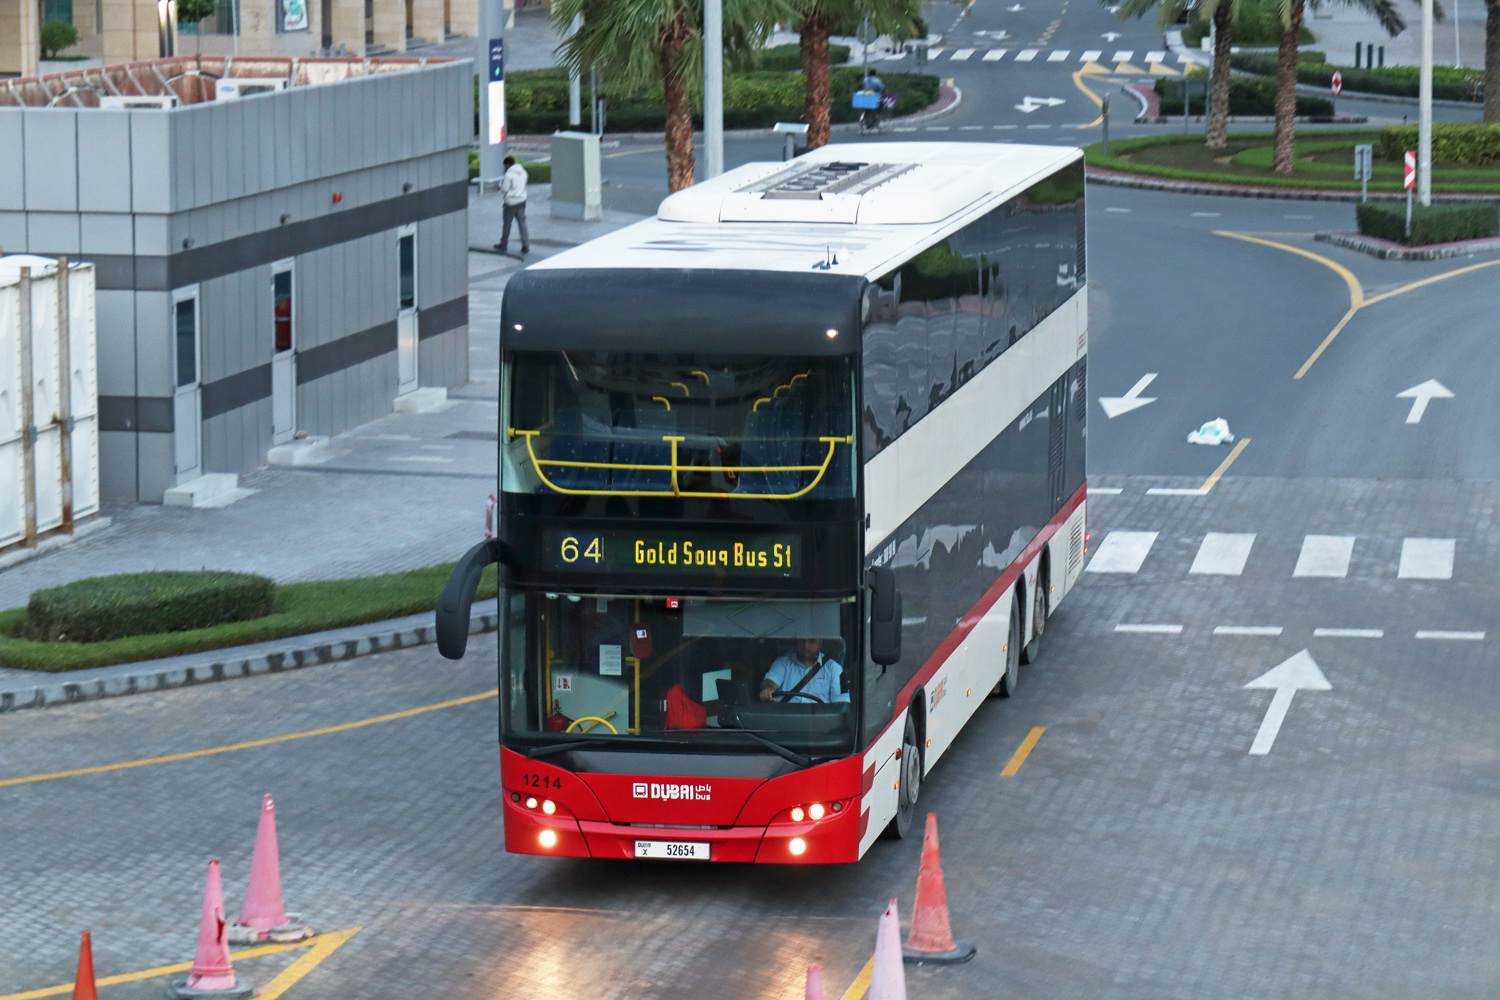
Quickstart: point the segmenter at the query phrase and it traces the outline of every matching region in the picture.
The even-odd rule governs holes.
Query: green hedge
[[[1500,233],[1500,206],[1493,203],[1440,203],[1429,206],[1413,205],[1411,238],[1405,235],[1406,204],[1399,202],[1366,202],[1358,205],[1356,211],[1359,231],[1365,235],[1414,246],[1422,246],[1495,236]]]
[[[772,71],[801,72],[801,59],[800,44],[786,44],[765,49],[755,54],[754,64],[761,70]],[[851,50],[849,46],[840,44],[829,44],[829,65],[836,67],[848,62]]]
[[[1279,43],[1282,28],[1279,8],[1275,0],[1241,0],[1236,9],[1234,26],[1232,30],[1232,43],[1238,45],[1275,45]],[[1194,16],[1183,29],[1183,39],[1188,46],[1196,47],[1201,43],[1201,39],[1209,35],[1208,19]],[[1299,41],[1304,44],[1315,43],[1315,37],[1305,24],[1299,34]]]
[[[1500,160],[1500,124],[1433,123],[1432,154],[1434,164],[1450,164],[1470,166],[1488,164]],[[1390,160],[1400,161],[1405,151],[1417,149],[1418,143],[1418,125],[1387,127],[1381,130],[1379,140],[1381,155]]]
[[[1322,63],[1298,63],[1298,79],[1300,83],[1325,87],[1331,87],[1332,73],[1336,70],[1342,73],[1343,89],[1347,92],[1361,92],[1414,97],[1418,96],[1417,67],[1397,66],[1368,69]],[[1435,66],[1433,76],[1433,94],[1435,98],[1464,101],[1483,101],[1482,72],[1475,70]],[[1240,53],[1230,57],[1233,69],[1266,77],[1275,77],[1277,70],[1277,60],[1273,54]]]
[[[779,121],[801,121],[806,93],[801,72],[754,72],[725,74],[725,128],[766,128]],[[508,81],[507,96],[508,126],[515,134],[542,135],[567,127],[567,82],[565,73],[550,70],[516,73],[519,83]],[[605,86],[600,89],[607,105],[605,124],[609,132],[662,131],[665,126],[662,85],[658,83],[638,91]],[[897,115],[922,110],[936,100],[940,81],[936,76],[894,72],[883,77],[889,93],[898,94]],[[858,116],[849,103],[863,76],[860,67],[835,67],[830,71],[831,117],[834,122],[855,121]],[[701,127],[701,93],[693,93],[695,127]]]
[[[1230,80],[1230,115],[1275,115],[1275,86],[1273,81],[1235,77]],[[1183,111],[1180,81],[1175,79],[1158,79],[1153,87],[1160,98],[1160,110],[1161,114],[1180,115]],[[1330,117],[1334,111],[1332,102],[1326,99],[1299,95],[1295,101],[1298,116],[1315,117]],[[1201,91],[1195,88],[1193,107],[1202,114],[1203,99]]]
[[[89,578],[31,594],[23,633],[26,638],[45,641],[95,642],[146,634],[178,632],[262,617],[271,613],[274,603],[274,583],[266,577],[244,573],[205,571],[160,571]]]

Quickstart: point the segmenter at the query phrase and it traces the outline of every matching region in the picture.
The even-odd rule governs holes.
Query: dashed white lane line
[[[1133,58],[1134,54],[1133,50],[1126,50],[1124,51],[1118,51],[1115,53],[1112,61],[1117,62],[1128,62]]]
[[[1047,62],[1060,62],[1065,61],[1070,53],[1069,50],[1055,50],[1047,56]]]
[[[971,48],[964,48],[953,51],[949,61],[966,61],[974,54],[975,49]]]
[[[1347,576],[1356,536],[1315,535],[1311,534],[1305,537],[1293,575],[1299,577],[1343,578]]]
[[[1280,626],[1239,626],[1222,625],[1214,627],[1213,635],[1244,636],[1262,636],[1271,637],[1280,636],[1284,629]]]
[[[1153,487],[1146,490],[1147,495],[1168,496],[1202,496],[1207,494],[1207,490],[1200,487],[1196,488],[1173,488]]]
[[[918,131],[919,129],[915,127],[897,127],[892,129],[893,132],[898,133],[909,133]]]
[[[424,456],[391,456],[391,461],[436,463],[451,464],[455,462],[455,459],[438,456]]]
[[[1123,492],[1123,488],[1115,487],[1088,487],[1088,495],[1119,495]]]
[[[1162,51],[1150,51],[1146,53],[1144,58],[1148,62],[1162,62],[1166,57],[1166,52]]]
[[[1102,55],[1102,50],[1086,50],[1080,54],[1080,62],[1097,62]]]
[[[1415,634],[1415,639],[1463,641],[1482,641],[1487,634],[1483,631],[1422,630],[1418,630]]]
[[[1196,211],[1192,213],[1192,217],[1199,218],[1217,218],[1221,216],[1221,213],[1217,212],[1206,212]]]
[[[1131,209],[1119,207],[1107,207],[1103,210],[1109,213],[1114,213],[1127,214],[1131,212]]]
[[[1453,577],[1456,539],[1418,538],[1409,537],[1404,539],[1397,578],[1412,579],[1447,580]]]
[[[1115,625],[1114,631],[1118,633],[1149,634],[1161,634],[1176,635],[1182,632],[1183,626],[1179,624],[1150,624],[1123,623]]]
[[[1027,130],[1044,129],[1051,129],[1051,124],[1031,124],[1026,126]]]
[[[979,125],[968,125],[964,126],[960,126],[958,130],[965,131],[971,131],[984,130],[987,126]]]
[[[1314,636],[1320,638],[1359,638],[1378,639],[1383,637],[1384,633],[1382,629],[1336,628],[1314,628]]]
[[[1036,49],[1024,49],[1017,53],[1014,61],[1019,62],[1029,62],[1035,59],[1040,50]]]
[[[1001,124],[990,126],[994,130],[1015,130],[1018,126],[1014,124]]]
[[[1105,538],[1087,568],[1088,573],[1137,573],[1160,533],[1154,532],[1111,530]]]
[[[929,126],[924,128],[927,131],[943,132],[951,130],[949,126]]]
[[[1191,574],[1238,576],[1242,574],[1256,537],[1255,533],[1227,533],[1209,532],[1201,543],[1189,572]]]
[[[982,61],[998,61],[1004,57],[1009,50],[1002,48],[1000,49],[990,49],[984,56]]]

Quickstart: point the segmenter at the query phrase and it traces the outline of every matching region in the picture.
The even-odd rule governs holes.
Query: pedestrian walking
[[[503,222],[501,239],[493,248],[502,253],[506,253],[512,222],[516,223],[519,231],[522,255],[529,253],[529,231],[526,216],[527,188],[528,176],[524,167],[511,156],[506,156],[503,161],[505,169],[501,184]]]

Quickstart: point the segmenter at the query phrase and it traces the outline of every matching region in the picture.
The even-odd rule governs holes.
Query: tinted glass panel
[[[1032,187],[1026,193],[998,207],[876,281],[867,291],[865,304],[863,433],[867,459],[903,433],[1065,302],[1082,283],[1083,172],[1081,162]]]
[[[194,299],[177,302],[175,309],[175,326],[177,386],[181,387],[190,385],[197,381],[196,322],[196,304]]]
[[[274,352],[281,353],[292,349],[292,274],[289,270],[275,273],[273,280]]]
[[[415,238],[411,234],[399,238],[399,284],[400,308],[407,309],[415,306]]]

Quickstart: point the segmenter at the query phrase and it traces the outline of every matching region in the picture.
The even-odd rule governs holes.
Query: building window
[[[278,354],[291,350],[293,346],[293,286],[291,269],[275,272],[273,279],[274,352]]]
[[[399,280],[400,308],[404,310],[414,308],[415,302],[415,235],[404,235],[399,238]]]
[[[178,387],[190,386],[197,381],[196,319],[196,303],[194,299],[186,299],[177,302],[175,308],[176,370],[177,374],[176,383]]]

